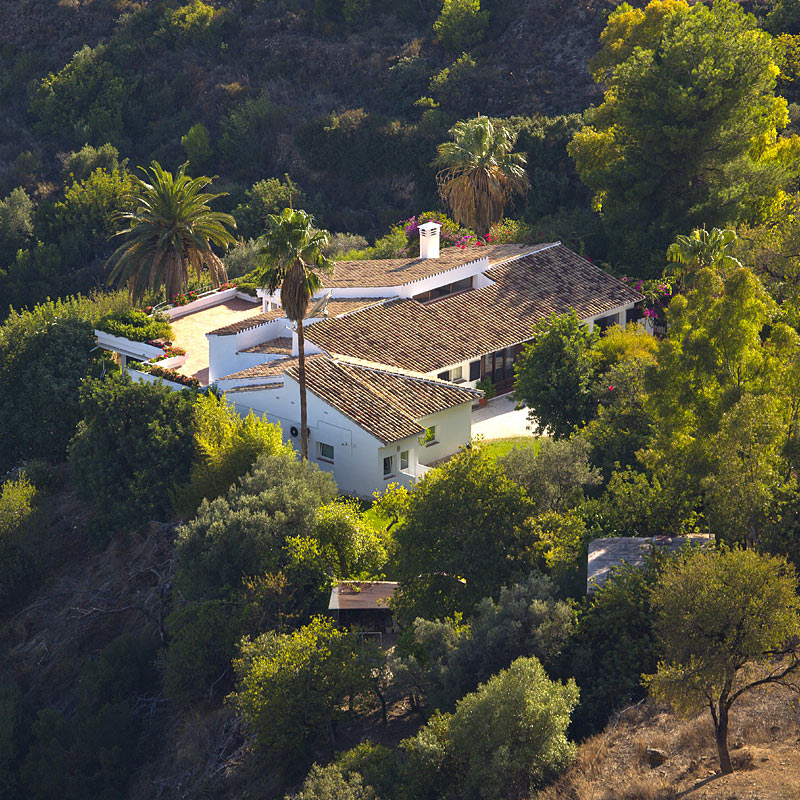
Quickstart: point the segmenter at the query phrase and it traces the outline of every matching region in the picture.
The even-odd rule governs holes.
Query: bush
[[[240,585],[243,576],[253,576],[278,570],[282,565],[287,538],[291,536],[307,536],[312,527],[318,507],[332,500],[337,492],[332,477],[307,461],[299,462],[292,452],[282,451],[260,457],[251,472],[230,489],[226,496],[202,503],[196,517],[179,529],[176,547],[181,562],[177,578],[178,585],[187,600],[220,598]]]
[[[591,389],[596,376],[593,348],[599,335],[579,320],[573,310],[561,316],[552,315],[549,319],[540,321],[533,327],[533,342],[525,346],[515,365],[515,395],[529,408],[529,415],[536,425],[538,434],[549,430],[555,438],[567,438],[574,429],[594,416],[596,405]]]
[[[526,797],[567,766],[574,757],[575,747],[565,738],[570,715],[578,700],[578,690],[573,679],[564,684],[550,680],[536,658],[520,658],[459,702],[454,714],[435,716],[417,736],[402,743],[408,757],[407,786],[410,797],[423,798],[440,796],[487,800],[510,796]]]
[[[481,91],[483,87],[477,82],[476,69],[476,62],[466,51],[452,64],[439,72],[431,78],[428,90],[432,97],[441,104],[443,108],[462,115],[471,114],[481,106]]]
[[[33,232],[33,225],[34,203],[22,187],[17,187],[7,197],[0,201],[0,265],[6,265],[14,259],[18,250],[28,242]]]
[[[188,393],[173,392],[161,385],[132,383],[127,376],[112,375],[103,380],[88,380],[80,389],[80,402],[83,418],[69,449],[69,462],[80,493],[95,506],[102,518],[111,524],[138,523],[168,515],[172,509],[171,494],[174,488],[187,480],[194,453],[194,397]]]
[[[277,178],[270,178],[256,182],[245,192],[245,202],[237,206],[233,212],[237,225],[237,231],[245,239],[255,239],[265,233],[267,216],[271,214],[280,214],[286,207],[301,208],[305,206],[306,198],[299,186],[286,174],[283,181]],[[229,277],[235,277],[230,272]]]
[[[9,603],[24,576],[34,568],[33,555],[22,531],[23,525],[33,514],[36,489],[24,475],[15,480],[9,479],[0,486],[0,601],[5,606]]]
[[[266,94],[262,93],[258,97],[246,100],[240,107],[230,112],[221,122],[221,134],[219,142],[219,149],[225,161],[235,169],[251,174],[268,174],[274,170],[275,154],[274,149],[275,137],[285,117],[286,110],[273,103]]]
[[[157,316],[151,317],[141,311],[129,309],[121,312],[116,311],[101,318],[97,323],[97,329],[102,330],[110,334],[126,338],[132,341],[145,342],[162,339],[170,341],[172,337],[172,329],[166,318]]]
[[[347,699],[366,690],[369,685],[370,665],[353,634],[338,631],[330,620],[318,617],[293,634],[266,633],[253,640],[246,638],[240,644],[240,656],[234,663],[237,680],[237,690],[232,699],[238,711],[244,718],[259,748],[279,759],[290,770],[306,766],[312,746],[320,741],[333,748],[333,723],[343,715],[342,707]]]
[[[480,10],[480,0],[444,0],[442,11],[433,26],[434,33],[444,47],[455,52],[468,49],[483,39],[488,25],[488,12]]]
[[[106,173],[112,173],[124,170],[127,160],[119,161],[119,151],[110,142],[96,148],[87,144],[79,150],[58,156],[63,165],[63,178],[75,181],[84,181],[99,168]]]
[[[337,764],[330,764],[324,767],[314,764],[304,782],[302,789],[298,794],[287,796],[284,800],[375,800],[376,795],[372,787],[363,785],[361,776],[356,772],[351,772],[346,776]]]
[[[177,492],[177,504],[189,513],[195,511],[203,499],[212,500],[226,492],[237,480],[250,470],[258,457],[264,454],[274,454],[288,451],[282,442],[280,426],[267,422],[266,417],[258,418],[251,411],[244,419],[239,416],[234,407],[223,395],[219,397],[210,392],[198,397],[194,408],[195,418],[195,445],[196,459],[191,471],[189,484]]]
[[[213,155],[213,150],[210,140],[209,131],[203,123],[195,123],[180,140],[188,161],[191,174],[197,174],[205,172]]]
[[[412,689],[426,697],[429,707],[450,710],[457,700],[521,656],[537,658],[551,664],[569,640],[575,621],[575,613],[568,604],[556,599],[553,584],[548,578],[534,573],[527,580],[501,591],[499,601],[495,602],[491,597],[485,598],[478,606],[468,625],[461,624],[458,619],[432,622],[417,618],[411,629],[413,638],[412,655],[399,661],[399,680],[411,683]]]

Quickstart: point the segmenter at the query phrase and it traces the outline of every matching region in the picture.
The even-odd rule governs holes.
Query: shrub
[[[302,190],[286,173],[284,179],[270,178],[256,182],[245,192],[245,202],[237,206],[233,212],[239,234],[245,239],[255,239],[265,232],[267,215],[279,214],[287,207],[298,208],[304,207],[307,198]],[[236,276],[229,272],[230,277]]]
[[[442,11],[433,26],[434,33],[444,47],[455,52],[469,48],[483,39],[488,23],[489,12],[480,10],[480,0],[444,0]]]
[[[374,800],[376,796],[372,787],[363,785],[361,776],[356,772],[351,772],[346,776],[337,764],[330,764],[324,767],[314,764],[304,782],[301,790],[298,794],[287,796],[284,800]]]
[[[213,150],[210,140],[209,131],[203,123],[195,123],[181,139],[181,143],[189,163],[189,168],[192,174],[202,173],[206,170],[213,154]]]
[[[318,617],[293,634],[266,633],[253,640],[246,638],[241,641],[239,658],[234,662],[238,688],[231,699],[247,723],[259,748],[276,756],[291,770],[306,765],[312,745],[321,741],[333,747],[333,722],[344,715],[342,709],[346,699],[364,691],[369,687],[370,665],[352,634],[338,631],[330,620]]]
[[[34,203],[22,187],[17,187],[7,197],[0,201],[0,264],[5,265],[12,261],[17,251],[28,242],[33,232],[33,225]]]
[[[181,563],[177,578],[178,585],[187,600],[221,597],[240,585],[242,577],[277,571],[281,565],[288,536],[307,536],[313,524],[318,507],[332,500],[337,491],[331,476],[306,461],[299,462],[292,452],[284,451],[261,456],[249,474],[245,476],[222,497],[202,503],[196,516],[179,530],[176,548]]]
[[[271,101],[265,92],[257,97],[246,100],[242,105],[229,113],[222,121],[219,148],[223,157],[233,168],[250,173],[259,174],[273,172],[275,156],[274,148],[275,136],[287,112]]]
[[[33,514],[36,489],[24,475],[15,480],[9,478],[0,487],[0,601],[5,605],[10,601],[23,578],[34,566],[29,544],[23,534],[23,525]]]
[[[194,453],[194,398],[188,393],[178,393],[158,384],[132,383],[127,376],[112,375],[103,380],[88,380],[80,389],[80,402],[83,418],[69,449],[69,461],[80,493],[96,507],[102,518],[113,524],[132,522],[140,523],[169,514],[172,508],[170,497],[174,487],[186,481]]]
[[[442,104],[443,108],[462,114],[472,113],[479,104],[481,87],[476,82],[476,63],[469,53],[464,52],[452,65],[443,69],[431,78],[428,90],[434,99]]]
[[[106,173],[113,173],[117,171],[124,170],[127,160],[119,161],[119,151],[110,142],[97,147],[87,144],[79,150],[58,156],[63,165],[63,178],[75,181],[84,181],[94,172],[98,169],[102,169]]]
[[[97,328],[113,335],[124,337],[132,341],[145,342],[162,339],[171,341],[172,335],[172,330],[166,318],[157,316],[151,317],[141,311],[129,309],[121,312],[113,312],[100,319],[97,324]]]
[[[241,477],[250,470],[259,456],[290,451],[283,444],[279,425],[270,424],[265,417],[257,418],[252,411],[244,419],[239,416],[234,407],[223,395],[219,397],[210,392],[199,397],[195,406],[195,440],[196,460],[192,468],[189,485],[179,491],[179,505],[192,513],[203,499],[212,500],[221,495]]]
[[[565,738],[570,715],[578,700],[578,690],[573,679],[564,684],[550,680],[536,658],[520,658],[459,702],[453,715],[437,715],[413,738],[402,742],[408,758],[406,781],[410,796],[422,798],[441,796],[488,800],[506,796],[525,797],[566,767],[574,757],[575,747]]]

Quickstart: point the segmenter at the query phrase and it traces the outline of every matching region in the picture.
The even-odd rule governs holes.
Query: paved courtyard
[[[482,435],[486,440],[519,436],[532,435],[527,418],[527,409],[515,410],[515,402],[509,394],[493,398],[485,407],[476,408],[472,414],[472,437]]]

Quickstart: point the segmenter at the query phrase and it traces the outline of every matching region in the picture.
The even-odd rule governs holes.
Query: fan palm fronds
[[[458,122],[450,131],[452,140],[439,145],[435,165],[441,168],[437,178],[440,196],[449,206],[455,219],[462,225],[473,228],[477,233],[486,233],[492,224],[502,218],[505,207],[513,194],[524,194],[530,185],[525,169],[526,159],[525,154],[512,152],[517,136],[511,129],[503,125],[496,125],[487,117],[481,115],[474,119]]]

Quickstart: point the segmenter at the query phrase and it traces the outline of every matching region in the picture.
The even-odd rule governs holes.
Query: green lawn
[[[532,436],[517,436],[486,441],[484,444],[485,449],[496,458],[502,457],[515,447],[524,448],[533,447],[538,451],[539,445],[539,441],[538,437]]]

